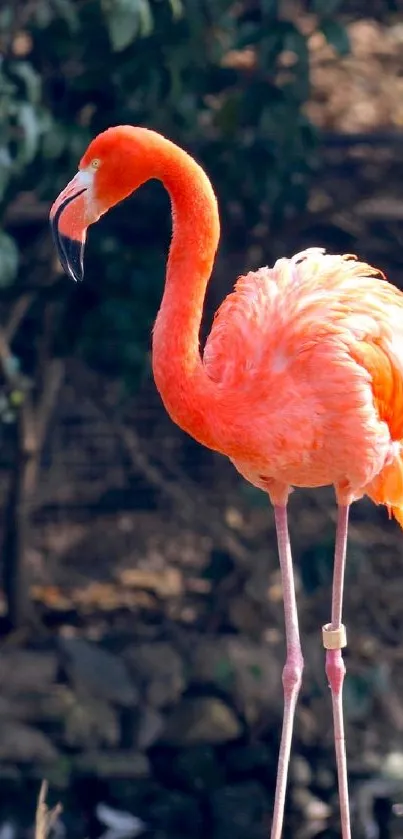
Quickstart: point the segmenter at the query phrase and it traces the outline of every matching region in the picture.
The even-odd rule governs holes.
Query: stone
[[[306,787],[310,785],[312,781],[312,771],[308,761],[300,755],[295,755],[291,758],[290,771],[290,780],[292,780],[294,784]]]
[[[258,782],[250,781],[226,786],[214,792],[210,799],[210,803],[213,820],[213,828],[211,839],[258,839],[267,839],[271,814],[270,805],[264,789]]]
[[[0,719],[3,717],[17,719],[25,723],[38,724],[58,723],[63,722],[64,718],[69,707],[75,699],[74,693],[65,685],[54,684],[49,686],[48,690],[44,693],[22,693],[21,695],[12,697],[0,697]]]
[[[384,757],[381,773],[382,777],[390,779],[394,781],[403,781],[403,752],[395,750],[397,751],[392,751]]]
[[[150,765],[147,757],[139,752],[131,750],[118,750],[114,751],[94,751],[85,753],[77,756],[74,760],[74,765],[76,773],[89,774],[94,774],[101,778],[124,778],[137,779],[148,777],[150,770]]]
[[[23,693],[44,693],[56,680],[58,665],[57,656],[51,652],[42,652],[20,649],[3,651],[0,655],[0,682],[3,694],[20,697]]]
[[[4,721],[3,719],[0,723],[0,761],[9,761],[13,763],[48,763],[58,760],[58,753],[48,737],[39,730],[16,721],[10,720]]]
[[[183,576],[180,569],[168,566],[156,571],[140,568],[136,568],[124,569],[119,575],[120,581],[125,588],[132,589],[147,589],[154,592],[163,599],[168,599],[174,597],[179,597],[183,592]]]
[[[93,749],[101,746],[116,747],[120,740],[120,727],[116,713],[109,703],[90,696],[76,696],[72,695],[72,700],[66,708],[64,723],[64,742],[71,747],[86,749]]]
[[[153,643],[142,643],[126,650],[126,660],[138,688],[147,703],[156,708],[161,708],[177,701],[185,689],[184,667],[182,659],[173,646],[166,642],[157,642]]]
[[[109,839],[134,839],[146,830],[146,824],[140,819],[129,812],[114,809],[101,801],[96,807],[96,816],[99,822],[109,829],[104,835],[109,837]]]
[[[80,638],[60,638],[59,643],[66,660],[66,670],[77,691],[83,690],[100,700],[127,707],[137,706],[138,698],[138,693],[131,679],[125,662],[117,656],[92,643]]]
[[[330,818],[332,811],[331,807],[326,803],[314,795],[307,788],[295,788],[293,794],[293,801],[296,806],[300,808],[303,813],[305,819],[308,821],[320,822],[325,821]]]
[[[141,710],[138,722],[136,744],[140,751],[145,751],[148,749],[158,741],[164,728],[164,718],[160,712],[154,708],[147,705]]]
[[[242,732],[241,724],[234,712],[218,697],[201,697],[185,698],[168,713],[165,728],[161,738],[164,743],[175,746],[185,746],[195,744],[218,744],[232,741],[241,736]]]
[[[277,715],[282,712],[281,672],[282,668],[280,663],[275,657],[271,649],[263,642],[259,644],[238,636],[204,639],[193,649],[191,660],[191,674],[193,682],[214,684],[220,691],[226,691],[237,704],[251,726],[269,713]]]

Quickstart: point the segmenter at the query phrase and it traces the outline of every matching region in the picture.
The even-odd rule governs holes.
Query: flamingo
[[[153,332],[153,375],[163,402],[174,423],[205,446],[227,456],[244,479],[265,492],[273,505],[284,600],[286,657],[283,673],[284,709],[270,839],[281,838],[295,710],[301,684],[303,665],[286,505],[292,488],[334,485],[338,509],[330,622],[321,629],[326,656],[325,668],[331,691],[342,838],[351,839],[342,692],[345,673],[342,650],[346,645],[346,631],[342,621],[343,588],[350,503],[367,494],[376,504],[384,504],[403,527],[403,294],[385,280],[383,273],[349,255],[331,255],[316,246],[241,277],[216,314],[202,357],[199,348],[199,332],[206,289],[211,274],[221,231],[215,194],[207,175],[190,155],[160,134],[142,127],[120,126],[109,128],[92,140],[80,162],[78,172],[54,202],[49,216],[61,265],[73,280],[83,280],[83,253],[88,226],[150,179],[160,179],[171,197],[173,233],[167,264],[165,289]]]

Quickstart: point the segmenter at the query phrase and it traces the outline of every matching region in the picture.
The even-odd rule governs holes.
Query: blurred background
[[[56,825],[56,836],[120,839],[141,834],[158,839],[265,839],[270,823],[282,710],[283,608],[272,513],[263,494],[246,485],[226,460],[203,449],[173,426],[163,410],[150,372],[150,331],[161,297],[170,228],[169,201],[160,185],[152,182],[90,230],[84,283],[78,287],[61,274],[47,225],[50,203],[72,175],[90,138],[110,124],[143,124],[163,132],[188,150],[205,166],[220,200],[222,243],[206,305],[204,335],[215,309],[239,274],[312,245],[355,254],[383,269],[398,286],[403,278],[403,2],[396,0],[146,0],[0,0],[0,512],[2,541],[0,619],[0,838],[30,836],[40,779],[50,780],[50,803],[61,800],[65,811]],[[363,501],[352,510],[344,618],[349,630],[345,700],[354,836],[359,839],[386,839],[403,836],[403,539],[398,527],[383,511]],[[326,682],[320,628],[329,619],[335,516],[332,491],[295,491],[289,506],[306,671],[296,721],[285,836],[300,839],[339,837],[330,696]]]

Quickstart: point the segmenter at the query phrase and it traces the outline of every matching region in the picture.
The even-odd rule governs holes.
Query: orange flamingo
[[[328,680],[331,688],[342,829],[343,839],[351,839],[342,698],[345,669],[341,652],[347,641],[341,614],[349,506],[365,494],[388,507],[403,527],[403,294],[387,282],[379,271],[349,255],[329,255],[315,247],[240,278],[218,311],[202,357],[199,350],[199,332],[204,299],[219,240],[219,218],[214,191],[204,171],[185,151],[155,132],[140,127],[122,126],[108,129],[92,141],[80,162],[79,171],[51,207],[51,225],[62,266],[74,280],[82,279],[86,227],[152,177],[162,180],[171,197],[174,234],[169,253],[164,294],[153,332],[153,370],[156,384],[168,413],[180,427],[204,445],[227,456],[246,479],[269,494],[274,510],[283,588],[287,656],[283,672],[284,712],[271,834],[272,839],[281,838],[293,724],[303,668],[286,508],[291,487],[334,486],[338,505],[331,620],[322,630]]]

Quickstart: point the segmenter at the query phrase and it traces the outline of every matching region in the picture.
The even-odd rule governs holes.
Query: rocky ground
[[[36,534],[31,557],[37,577],[31,593],[36,605],[36,620],[29,632],[7,636],[0,645],[0,819],[13,819],[20,833],[31,826],[40,779],[49,779],[52,800],[62,800],[68,836],[99,836],[104,832],[95,811],[100,802],[138,816],[146,826],[148,835],[157,838],[265,839],[270,821],[282,708],[281,673],[284,651],[282,605],[272,518],[266,507],[243,493],[239,479],[220,459],[217,476],[221,497],[215,508],[224,524],[224,533],[246,552],[235,557],[214,539],[207,519],[185,527],[167,504],[152,512],[121,513],[92,519],[90,530],[82,521],[44,524]],[[348,670],[345,701],[355,837],[400,836],[399,802],[403,794],[403,722],[401,650],[401,580],[396,577],[396,562],[401,553],[398,527],[364,501],[353,510],[346,598],[346,622],[349,627]],[[324,674],[319,626],[328,619],[335,510],[330,492],[294,493],[290,512],[306,669],[296,724],[286,835],[301,839],[337,836],[337,807],[329,694]]]

